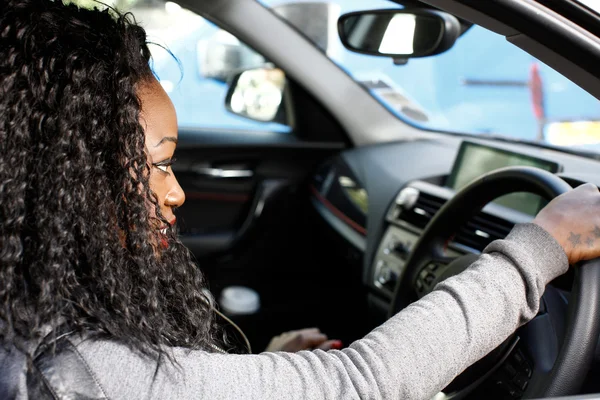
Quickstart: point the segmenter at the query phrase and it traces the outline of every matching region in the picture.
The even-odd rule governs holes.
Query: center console
[[[374,279],[373,284],[385,293],[389,295],[393,293],[396,283],[404,270],[404,265],[412,247],[418,238],[417,235],[394,226],[389,226],[375,256],[374,271]]]
[[[379,246],[373,262],[373,285],[383,292],[386,296],[391,297],[398,279],[402,276],[407,259],[426,225],[441,206],[453,195],[453,191],[444,188],[428,182],[416,181],[411,183],[401,190],[396,197],[386,216],[387,227]],[[448,249],[449,256],[456,256],[469,252],[474,252],[476,250],[454,246]],[[423,278],[426,285],[432,283],[435,278],[434,274],[426,274]]]

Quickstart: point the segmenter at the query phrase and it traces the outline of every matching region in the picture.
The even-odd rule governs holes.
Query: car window
[[[289,126],[272,122],[262,122],[241,117],[230,112],[225,107],[225,97],[229,86],[228,81],[237,71],[271,64],[265,58],[232,35],[204,18],[170,1],[154,0],[106,0],[102,2],[123,11],[131,11],[135,18],[146,30],[152,54],[152,69],[173,102],[177,112],[179,127],[185,129],[218,129],[252,131],[266,131],[286,133],[292,131]],[[92,0],[71,0],[82,7],[98,7],[98,2]]]
[[[390,58],[354,53],[343,46],[337,31],[337,20],[345,13],[362,10],[401,8],[397,3],[381,0],[337,0],[318,2],[299,0],[258,0],[300,31],[400,119],[420,128],[481,135],[497,135],[522,140],[541,141],[554,145],[600,152],[600,102],[580,87],[542,62],[507,41],[504,37],[479,26],[471,26],[448,51],[434,56],[410,59],[406,64],[396,63]],[[579,0],[600,9],[600,0]],[[322,22],[318,29],[314,29],[316,19]]]

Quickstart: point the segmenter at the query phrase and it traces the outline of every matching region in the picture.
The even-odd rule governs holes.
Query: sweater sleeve
[[[568,269],[568,260],[562,248],[546,231],[534,224],[521,224],[516,226],[506,239],[492,242],[477,261],[462,273],[438,284],[430,294],[409,306],[361,339],[342,350],[265,353],[257,355],[228,355],[186,350],[178,348],[170,349],[177,363],[151,361],[136,354],[122,345],[108,341],[83,341],[77,344],[77,348],[109,397],[115,399],[159,398],[164,399],[419,399],[431,398],[467,367],[501,344],[514,330],[535,316],[545,287],[549,282]]]

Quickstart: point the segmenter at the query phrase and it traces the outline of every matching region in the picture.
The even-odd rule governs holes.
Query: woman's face
[[[157,80],[153,79],[141,87],[138,95],[141,101],[141,113],[140,122],[145,131],[145,141],[149,159],[151,165],[150,188],[157,196],[162,215],[173,225],[176,220],[173,210],[183,204],[185,200],[185,195],[174,174],[171,165],[177,142],[178,133],[176,112],[170,99]]]

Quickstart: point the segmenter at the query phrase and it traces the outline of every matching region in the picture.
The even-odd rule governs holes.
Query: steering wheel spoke
[[[430,260],[424,263],[421,268],[414,281],[414,289],[418,297],[420,298],[432,291],[436,284],[440,281],[440,277],[443,275],[447,268],[457,257],[433,256]]]

